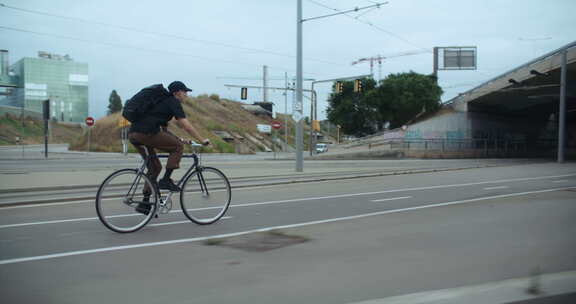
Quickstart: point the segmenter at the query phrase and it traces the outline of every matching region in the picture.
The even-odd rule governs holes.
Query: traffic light
[[[343,83],[339,81],[337,82],[336,83],[336,93],[339,94],[343,92]]]
[[[313,120],[312,123],[312,128],[314,131],[318,131],[319,133],[320,129],[320,121],[318,120]]]
[[[246,100],[247,98],[247,88],[243,87],[242,89],[241,87],[241,98],[242,100]]]
[[[354,92],[361,93],[363,90],[362,84],[362,80],[361,79],[358,79],[354,80]]]

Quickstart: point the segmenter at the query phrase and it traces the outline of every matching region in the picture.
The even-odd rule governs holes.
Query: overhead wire
[[[171,51],[164,49],[154,49],[122,44],[110,42],[106,42],[87,39],[63,35],[29,30],[11,27],[4,26],[0,25],[0,29],[6,30],[26,33],[43,36],[53,37],[63,39],[95,44],[103,45],[111,47],[123,48],[128,49],[133,49],[143,51],[161,53],[189,57],[204,60],[216,61],[230,64],[234,64],[256,66],[261,66],[258,64],[248,63],[208,57],[200,56],[188,53]],[[282,67],[270,66],[270,67],[281,70],[286,71],[295,72],[291,69],[287,69]],[[310,74],[315,74],[313,73],[307,73]]]
[[[109,23],[94,20],[90,20],[76,17],[56,14],[46,12],[7,5],[3,3],[0,3],[0,8],[4,8],[27,13],[40,15],[63,19],[89,24],[95,24],[101,26],[120,29],[133,32],[181,40],[191,41],[204,44],[219,46],[221,47],[238,49],[247,51],[272,55],[291,58],[297,58],[293,55],[268,50],[245,47],[214,41],[200,39],[178,35],[168,33],[145,30],[133,27]],[[310,61],[333,65],[343,65],[339,63],[331,62],[319,59],[305,58],[305,60]]]
[[[349,14],[342,14],[350,18],[362,23],[370,26],[374,28],[379,31],[383,32],[400,40],[415,47],[426,51],[432,53],[431,49],[420,47],[422,46],[417,45],[410,41],[388,30],[382,28],[368,21],[359,18],[362,14],[358,16],[353,16]],[[341,12],[341,10],[334,8],[319,2],[315,0],[306,0],[309,2],[315,4],[324,8],[339,12]]]

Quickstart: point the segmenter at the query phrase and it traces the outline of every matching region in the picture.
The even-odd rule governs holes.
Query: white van
[[[328,151],[328,145],[324,143],[318,143],[320,144],[316,144],[316,153],[323,153]]]

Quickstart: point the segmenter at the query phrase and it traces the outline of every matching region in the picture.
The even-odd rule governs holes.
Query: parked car
[[[316,144],[316,153],[323,153],[328,151],[328,145],[324,143],[318,143],[320,144]]]

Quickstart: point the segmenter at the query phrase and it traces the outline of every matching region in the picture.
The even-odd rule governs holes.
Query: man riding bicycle
[[[128,137],[130,141],[144,159],[149,158],[148,167],[148,176],[155,182],[162,169],[162,165],[157,156],[156,149],[169,153],[164,176],[158,182],[158,188],[173,191],[180,191],[179,187],[175,185],[171,177],[172,172],[179,167],[183,152],[183,144],[181,139],[167,130],[168,122],[174,118],[178,126],[186,131],[194,138],[198,139],[202,137],[198,132],[190,123],[187,119],[182,107],[181,102],[185,100],[188,92],[193,91],[180,81],[174,81],[168,87],[168,93],[166,97],[156,103],[151,109],[147,110],[144,116],[131,124]],[[150,210],[150,204],[141,204],[135,209],[139,212],[147,214]],[[144,202],[149,201],[151,190],[144,188]],[[203,142],[206,146],[210,143],[207,138]]]

